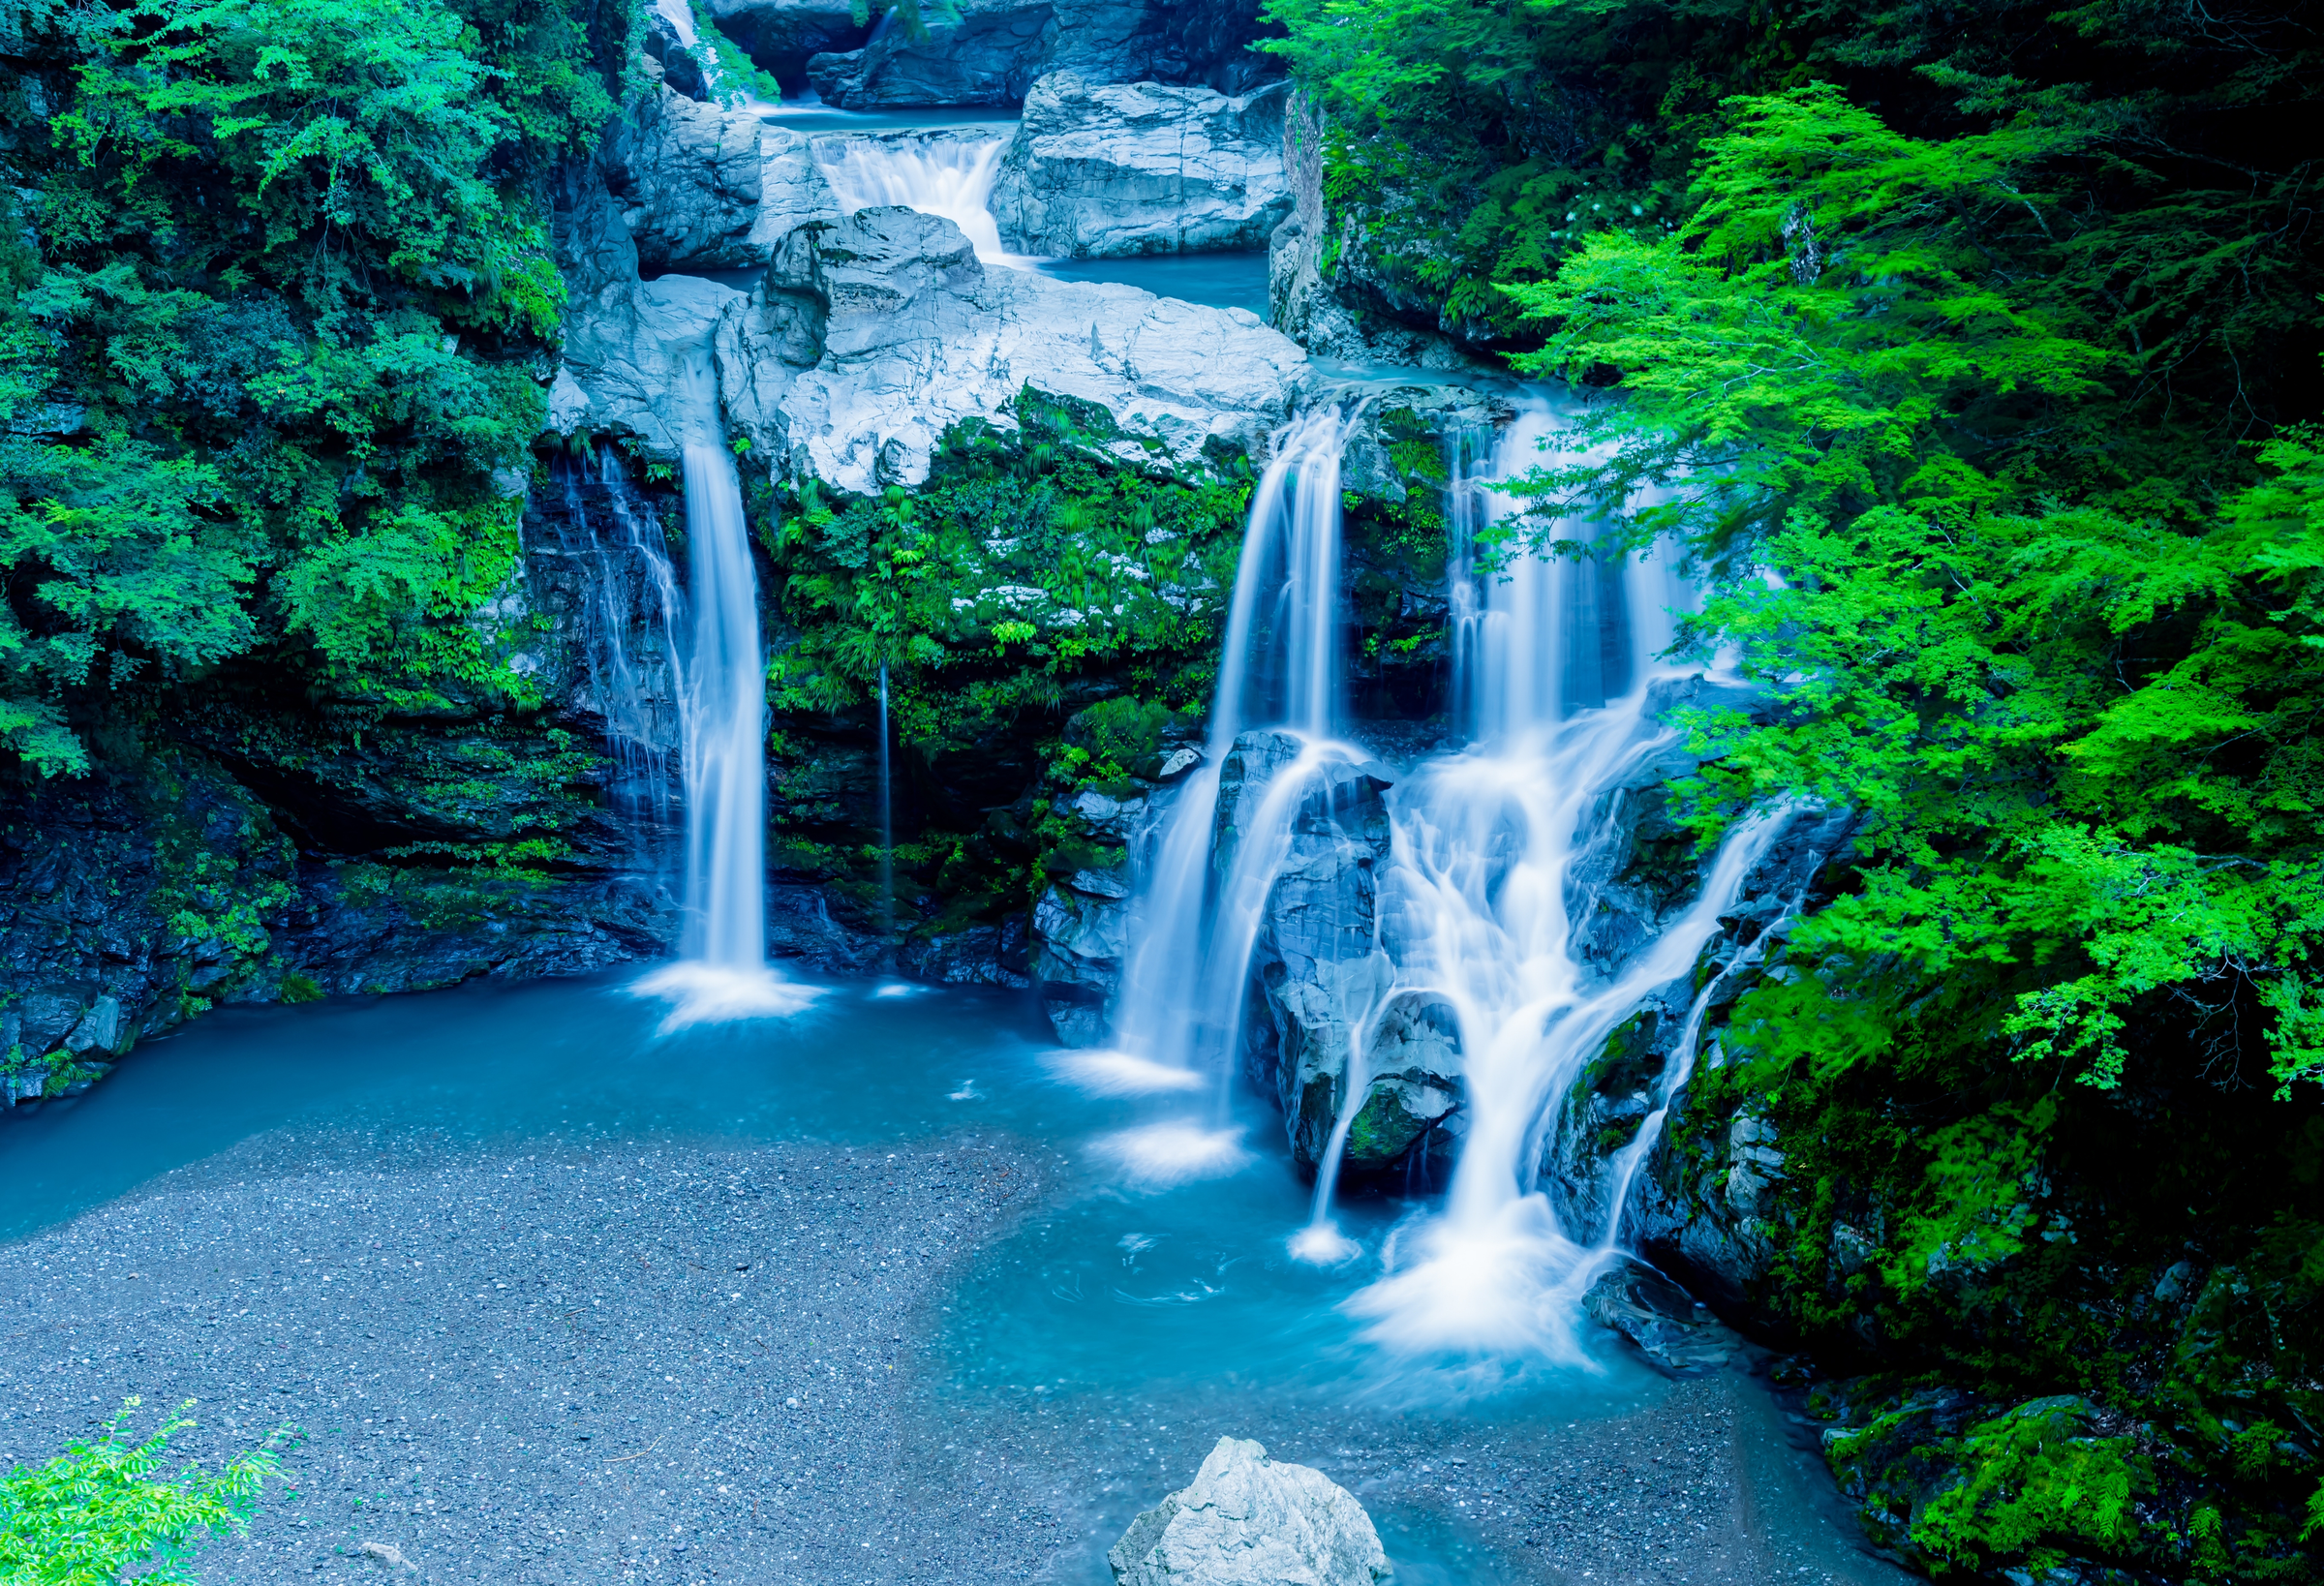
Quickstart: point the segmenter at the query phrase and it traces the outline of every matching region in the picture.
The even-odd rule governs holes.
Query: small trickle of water
[[[604,722],[607,754],[614,765],[609,801],[638,842],[642,860],[657,864],[658,835],[671,823],[675,751],[681,740],[678,705],[685,689],[678,636],[685,613],[659,527],[631,491],[610,447],[597,457],[594,481],[570,462],[560,465],[566,509],[559,527],[565,554],[578,564],[585,594],[581,654],[588,680],[588,699]]]
[[[883,938],[892,938],[895,927],[894,848],[889,676],[888,662],[884,659],[879,663],[877,688],[878,725],[877,774],[880,832],[878,870],[881,899],[880,920]]]

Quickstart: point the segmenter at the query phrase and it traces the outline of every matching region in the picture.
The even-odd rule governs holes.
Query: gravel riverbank
[[[1227,1381],[1162,1398],[951,1388],[932,1349],[966,1261],[1049,1199],[1054,1156],[994,1134],[853,1148],[798,1143],[739,1149],[558,1138],[489,1148],[281,1132],[262,1137],[47,1233],[0,1247],[0,1460],[42,1460],[137,1394],[141,1425],[188,1396],[203,1424],[183,1446],[212,1458],[290,1422],[307,1433],[290,1461],[296,1497],[276,1493],[249,1537],[205,1553],[204,1580],[253,1585],[382,1579],[375,1542],[411,1561],[399,1578],[496,1586],[741,1582],[1104,1582],[1103,1553],[1133,1514],[1186,1479],[1221,1432],[1260,1438],[1280,1457],[1319,1465],[1366,1501],[1393,1555],[1421,1538],[1443,1564],[1399,1572],[1399,1586],[1494,1582],[1882,1583],[1908,1578],[1857,1549],[1846,1524],[1808,1523],[1821,1478],[1766,1393],[1737,1375],[1688,1382],[1616,1418],[1494,1424],[1348,1402],[1287,1408]]]
[[[902,1423],[921,1316],[953,1262],[1039,1195],[1039,1169],[1026,1151],[967,1137],[879,1151],[795,1144],[731,1151],[542,1142],[519,1153],[380,1154],[340,1141],[269,1136],[46,1235],[0,1248],[0,1460],[44,1459],[134,1394],[145,1399],[139,1424],[189,1396],[203,1426],[184,1446],[214,1457],[287,1422],[308,1433],[290,1459],[297,1498],[275,1495],[248,1539],[205,1553],[204,1579],[260,1583],[371,1576],[364,1541],[392,1545],[429,1580],[496,1582],[1023,1579],[1055,1545],[981,1494],[913,1479],[921,1428]]]

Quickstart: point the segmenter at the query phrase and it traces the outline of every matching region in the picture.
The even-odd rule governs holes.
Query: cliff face
[[[495,619],[523,645],[511,667],[538,686],[535,698],[449,700],[410,711],[366,698],[283,699],[260,668],[211,680],[199,706],[176,714],[143,747],[118,750],[89,778],[13,787],[0,797],[0,1074],[12,1101],[60,1093],[91,1081],[137,1043],[218,1004],[433,988],[482,974],[515,977],[573,973],[663,955],[675,939],[676,704],[665,633],[607,486],[596,479],[550,477],[528,509],[524,564],[495,603]],[[635,508],[657,538],[661,523],[642,498]]]

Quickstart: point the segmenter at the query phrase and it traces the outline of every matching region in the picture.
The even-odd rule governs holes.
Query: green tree
[[[157,1474],[173,1436],[198,1424],[179,1411],[140,1443],[130,1441],[130,1414],[141,1402],[133,1396],[100,1435],[37,1467],[18,1467],[0,1479],[0,1579],[28,1586],[112,1586],[134,1568],[138,1581],[192,1583],[195,1553],[206,1540],[246,1531],[269,1481],[282,1480],[281,1451],[296,1435],[286,1427],[209,1476],[191,1463],[169,1478]]]

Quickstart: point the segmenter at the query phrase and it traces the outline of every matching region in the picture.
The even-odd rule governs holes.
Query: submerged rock
[[[1241,97],[1147,82],[1124,86],[1097,85],[1065,72],[1040,79],[1025,100],[1024,117],[992,194],[991,207],[1004,243],[1024,254],[1090,258],[1258,249],[1292,209],[1281,151],[1285,85],[1277,84]]]
[[[1362,1507],[1351,1494],[1313,1468],[1274,1461],[1256,1441],[1221,1437],[1191,1483],[1138,1517],[1108,1556],[1117,1586],[1372,1586],[1390,1577],[1389,1564],[1374,1526]]]
[[[1596,1281],[1583,1297],[1583,1310],[1600,1325],[1627,1337],[1652,1361],[1674,1374],[1691,1375],[1718,1370],[1741,1353],[1742,1340],[1683,1290],[1647,1267],[1625,1261]]]

